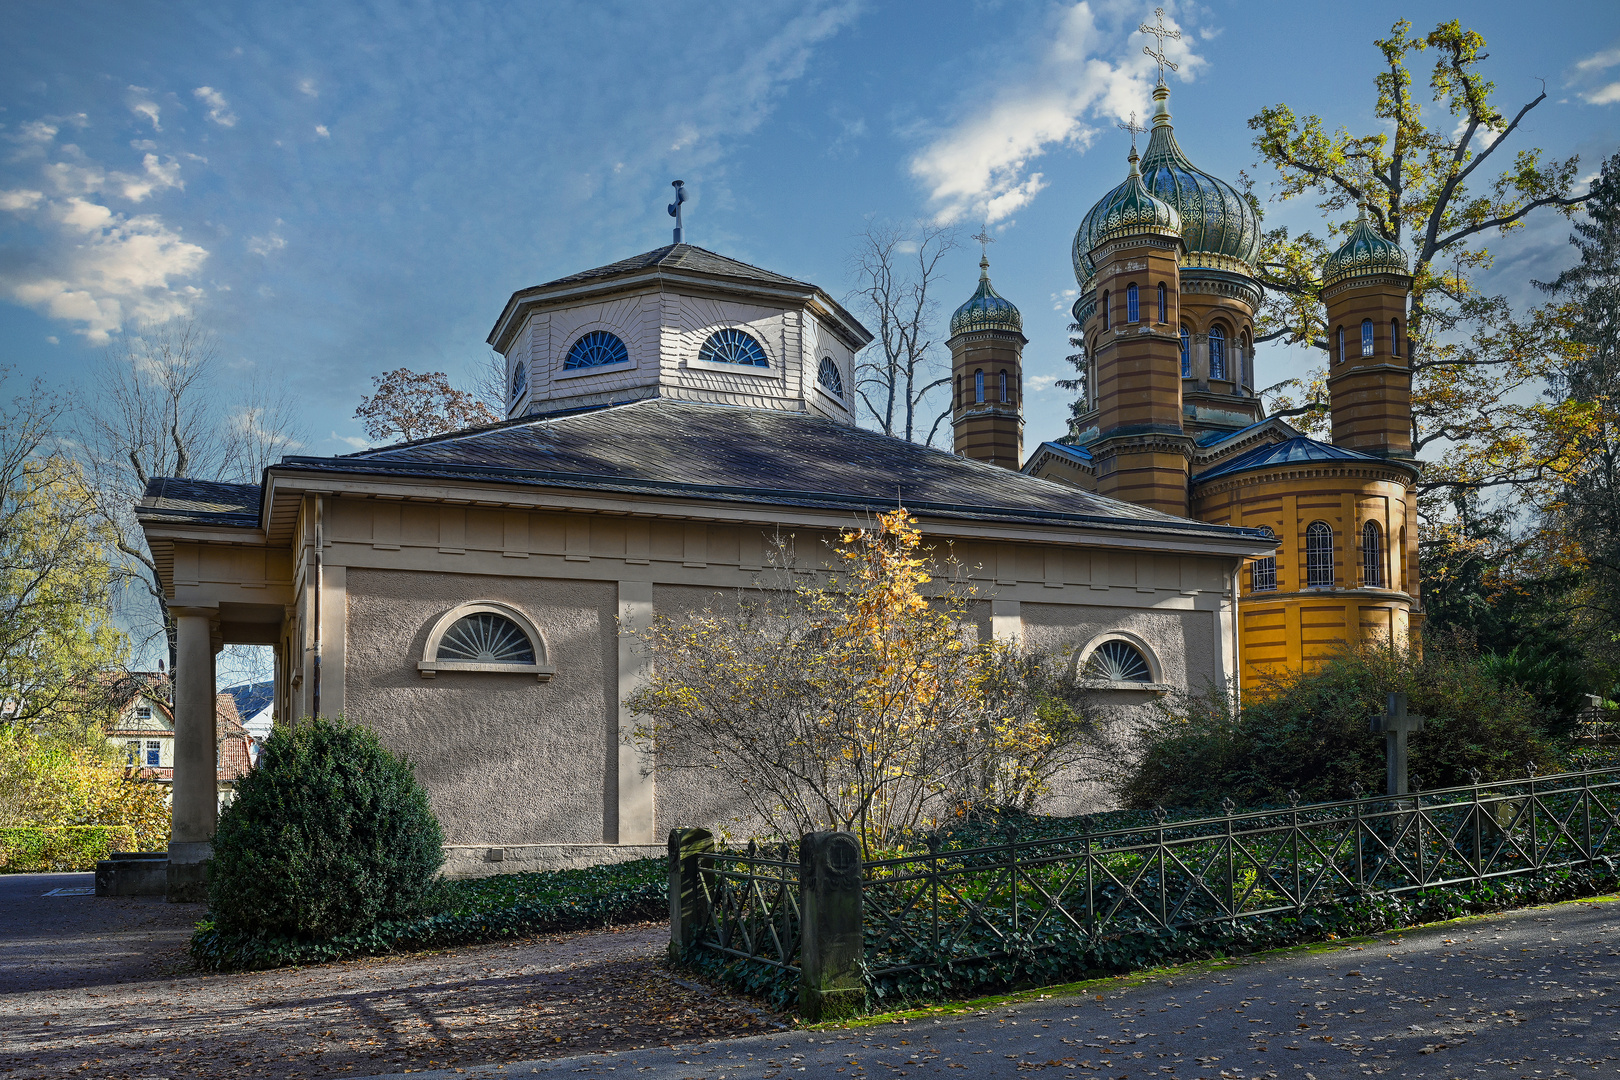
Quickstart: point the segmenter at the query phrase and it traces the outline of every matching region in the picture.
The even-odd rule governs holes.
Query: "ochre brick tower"
[[[1325,264],[1321,297],[1327,309],[1332,444],[1381,457],[1411,457],[1411,379],[1403,330],[1411,280],[1403,251],[1371,229],[1364,212],[1345,243]]]
[[[1022,318],[1016,307],[996,293],[989,280],[987,255],[981,255],[979,289],[952,315],[948,346],[952,355],[954,449],[960,455],[1017,471],[1022,461],[1023,420],[1022,350],[1027,341],[1022,332]]]

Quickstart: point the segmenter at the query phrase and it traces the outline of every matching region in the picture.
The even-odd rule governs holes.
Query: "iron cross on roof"
[[[981,258],[987,258],[987,245],[995,241],[996,238],[988,234],[988,224],[986,223],[979,232],[970,238],[981,243]]]
[[[1423,730],[1425,717],[1406,712],[1407,699],[1405,693],[1388,693],[1386,697],[1386,710],[1382,713],[1375,713],[1369,719],[1370,731],[1386,734],[1387,762],[1387,794],[1392,797],[1408,794],[1408,757],[1407,734]]]
[[[1165,85],[1164,73],[1167,67],[1170,71],[1178,71],[1178,65],[1168,59],[1164,52],[1163,47],[1166,40],[1174,40],[1179,41],[1182,35],[1180,30],[1166,27],[1163,20],[1164,8],[1155,8],[1156,23],[1151,25],[1144,22],[1138,31],[1156,38],[1156,46],[1144,46],[1144,53],[1157,62],[1159,69],[1159,85]]]
[[[1129,120],[1117,123],[1117,127],[1130,133],[1132,153],[1134,157],[1136,151],[1136,136],[1147,131],[1146,126],[1137,123],[1137,113],[1133,110],[1130,115]]]

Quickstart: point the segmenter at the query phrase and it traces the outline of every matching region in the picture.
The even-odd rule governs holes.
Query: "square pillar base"
[[[166,895],[169,902],[180,903],[207,902],[207,860],[212,856],[212,844],[207,842],[171,843],[169,847],[166,875]]]
[[[818,990],[801,984],[800,995],[800,1010],[802,1018],[809,1022],[822,1022],[852,1018],[866,1011],[866,990],[862,987],[844,989]]]

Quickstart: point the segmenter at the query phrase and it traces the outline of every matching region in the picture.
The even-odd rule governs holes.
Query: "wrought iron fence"
[[[962,849],[931,843],[926,850],[867,861],[861,867],[859,904],[866,979],[978,960],[1089,946],[1130,934],[1164,933],[1422,889],[1472,884],[1620,856],[1620,767],[1421,792],[1399,798],[1369,797],[1172,822],[1161,812],[1153,826],[1092,831],[1072,836],[1012,838],[1007,843]],[[696,856],[697,891],[705,905],[689,942],[699,948],[764,962],[796,975],[800,970],[800,865],[786,843],[738,852],[708,851]]]

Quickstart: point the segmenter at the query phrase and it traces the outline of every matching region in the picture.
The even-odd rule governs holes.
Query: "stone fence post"
[[[699,881],[699,855],[713,849],[713,837],[710,831],[698,828],[671,829],[668,841],[670,918],[670,935],[669,953],[672,962],[681,962],[687,949],[697,937],[699,929],[708,918],[708,906]]]
[[[864,1009],[862,864],[859,842],[849,832],[818,832],[805,835],[800,843],[801,961],[800,1011],[806,1020],[815,1022],[851,1016]]]

